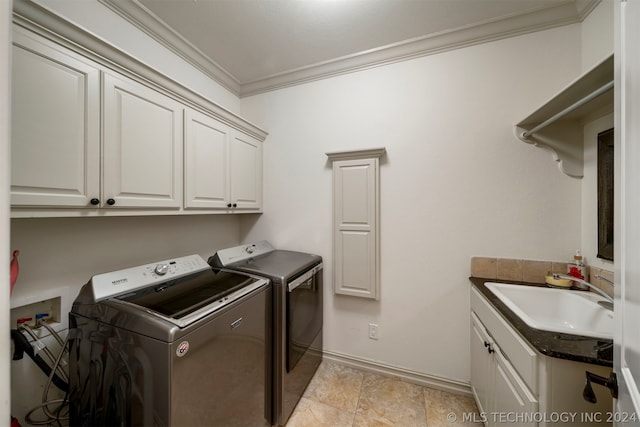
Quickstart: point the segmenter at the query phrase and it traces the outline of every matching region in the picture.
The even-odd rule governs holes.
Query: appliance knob
[[[155,267],[154,271],[156,274],[161,275],[161,276],[166,274],[167,273],[169,269],[169,265],[167,264],[159,264]]]
[[[112,198],[109,198],[106,202],[107,204],[111,206],[115,205],[116,201]]]
[[[92,198],[90,201],[90,204],[95,206],[100,204],[100,200],[96,198]]]

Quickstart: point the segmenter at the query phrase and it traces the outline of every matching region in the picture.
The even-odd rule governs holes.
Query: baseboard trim
[[[470,384],[459,381],[422,373],[394,366],[389,365],[376,361],[340,353],[323,350],[323,358],[329,360],[365,371],[387,376],[394,377],[407,382],[422,386],[462,395],[473,396]]]

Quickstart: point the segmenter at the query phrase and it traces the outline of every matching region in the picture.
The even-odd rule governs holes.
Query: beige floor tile
[[[477,407],[472,397],[459,395],[429,388],[424,388],[424,397],[427,415],[427,427],[482,426]]]
[[[346,411],[318,402],[302,397],[298,403],[285,427],[351,427],[355,413]]]
[[[423,391],[422,387],[395,379],[372,374],[366,374],[364,380],[353,426],[362,427],[394,426],[403,427],[423,427],[427,426]]]
[[[309,399],[332,406],[336,408],[351,412],[355,412],[357,407],[359,397],[364,377],[364,372],[350,367],[324,360],[321,364],[306,390],[304,396]]]

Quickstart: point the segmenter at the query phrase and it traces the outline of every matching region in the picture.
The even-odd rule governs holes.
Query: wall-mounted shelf
[[[524,142],[547,149],[551,152],[561,171],[570,177],[583,178],[583,134],[582,130],[585,123],[613,112],[613,97],[614,59],[612,55],[585,73],[573,82],[530,115],[515,125],[515,134],[518,139]]]

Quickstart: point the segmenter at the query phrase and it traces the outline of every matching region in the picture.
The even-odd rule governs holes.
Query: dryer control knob
[[[164,275],[167,273],[169,269],[169,265],[167,264],[159,264],[155,266],[154,272],[159,275]]]

